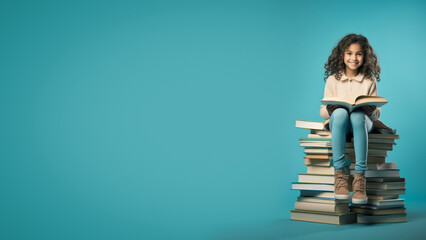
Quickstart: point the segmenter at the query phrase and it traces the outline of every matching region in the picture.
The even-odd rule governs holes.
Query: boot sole
[[[356,199],[352,198],[352,203],[355,204],[366,204],[368,202],[368,198],[364,199]]]
[[[351,199],[351,195],[345,195],[339,194],[341,195],[335,194],[334,193],[335,199],[344,200]]]

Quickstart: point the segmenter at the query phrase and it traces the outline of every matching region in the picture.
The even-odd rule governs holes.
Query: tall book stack
[[[406,222],[406,215],[404,201],[400,196],[405,194],[405,179],[400,177],[400,171],[397,167],[396,162],[386,161],[388,151],[392,151],[395,144],[395,140],[400,138],[398,134],[393,133],[391,134],[369,134],[368,143],[367,170],[365,174],[367,182],[366,189],[368,200],[367,204],[361,205],[351,204],[350,209],[351,212],[357,213],[357,223],[364,223],[400,222]],[[346,146],[346,151],[349,155],[351,162],[350,171],[353,176],[355,173],[355,159],[353,139]]]
[[[336,224],[361,223],[406,222],[404,199],[399,198],[399,195],[405,194],[405,179],[401,178],[395,162],[386,162],[387,152],[392,150],[396,140],[400,137],[395,134],[369,134],[367,165],[368,170],[366,171],[368,204],[362,205],[351,204],[347,201],[334,199],[334,171],[331,144],[331,132],[323,129],[323,122],[296,120],[296,127],[310,129],[310,133],[307,137],[299,138],[300,146],[304,147],[305,156],[304,161],[307,166],[307,173],[299,173],[299,181],[292,184],[292,189],[300,191],[300,196],[295,204],[295,210],[292,210],[292,220],[296,220]],[[346,166],[349,166],[351,175],[355,175],[355,156],[353,138],[346,145]]]
[[[307,165],[307,173],[298,173],[298,181],[292,183],[292,189],[300,191],[300,195],[295,204],[295,209],[291,211],[291,220],[314,222],[333,224],[350,224],[356,222],[356,214],[349,211],[349,200],[339,200],[334,198],[334,171],[331,144],[331,139],[329,136],[330,131],[323,131],[324,126],[322,122],[296,120],[296,127],[299,128],[311,129],[310,134],[306,137],[299,138],[300,145],[304,148],[305,157],[304,158],[304,164]],[[348,157],[345,162],[348,167],[351,163]]]

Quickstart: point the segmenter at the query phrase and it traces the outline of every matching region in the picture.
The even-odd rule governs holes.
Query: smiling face
[[[363,63],[364,53],[363,53],[361,45],[357,43],[353,43],[345,50],[344,55],[344,62],[346,66],[346,73],[352,75],[357,75],[358,73],[358,69]]]

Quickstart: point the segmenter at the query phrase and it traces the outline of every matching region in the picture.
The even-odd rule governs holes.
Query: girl
[[[356,163],[355,168],[355,175],[352,185],[353,190],[352,203],[361,204],[367,203],[365,171],[367,170],[366,164],[368,144],[368,135],[373,129],[373,122],[379,118],[382,109],[372,106],[364,106],[357,109],[350,113],[344,108],[338,105],[322,105],[320,111],[321,116],[325,121],[325,127],[331,130],[332,138],[332,143],[333,159],[335,171],[335,181],[334,186],[336,199],[351,199],[350,188],[351,181],[348,176],[349,170],[345,165],[345,151],[346,137],[348,133],[353,133]],[[376,82],[380,81],[380,68],[377,57],[369,43],[366,37],[359,34],[348,34],[340,40],[336,47],[334,48],[325,65],[325,78],[326,82],[324,94],[324,97],[342,97],[353,100],[360,95],[366,95],[377,96]]]

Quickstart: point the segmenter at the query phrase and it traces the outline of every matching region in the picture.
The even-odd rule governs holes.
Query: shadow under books
[[[252,224],[244,226],[236,227],[232,229],[229,229],[220,233],[217,239],[224,240],[233,240],[237,239],[252,240],[274,240],[283,238],[299,237],[324,232],[337,231],[341,231],[356,228],[358,228],[364,224],[333,225],[321,223],[317,223],[294,221],[287,219],[278,219],[256,224]]]

